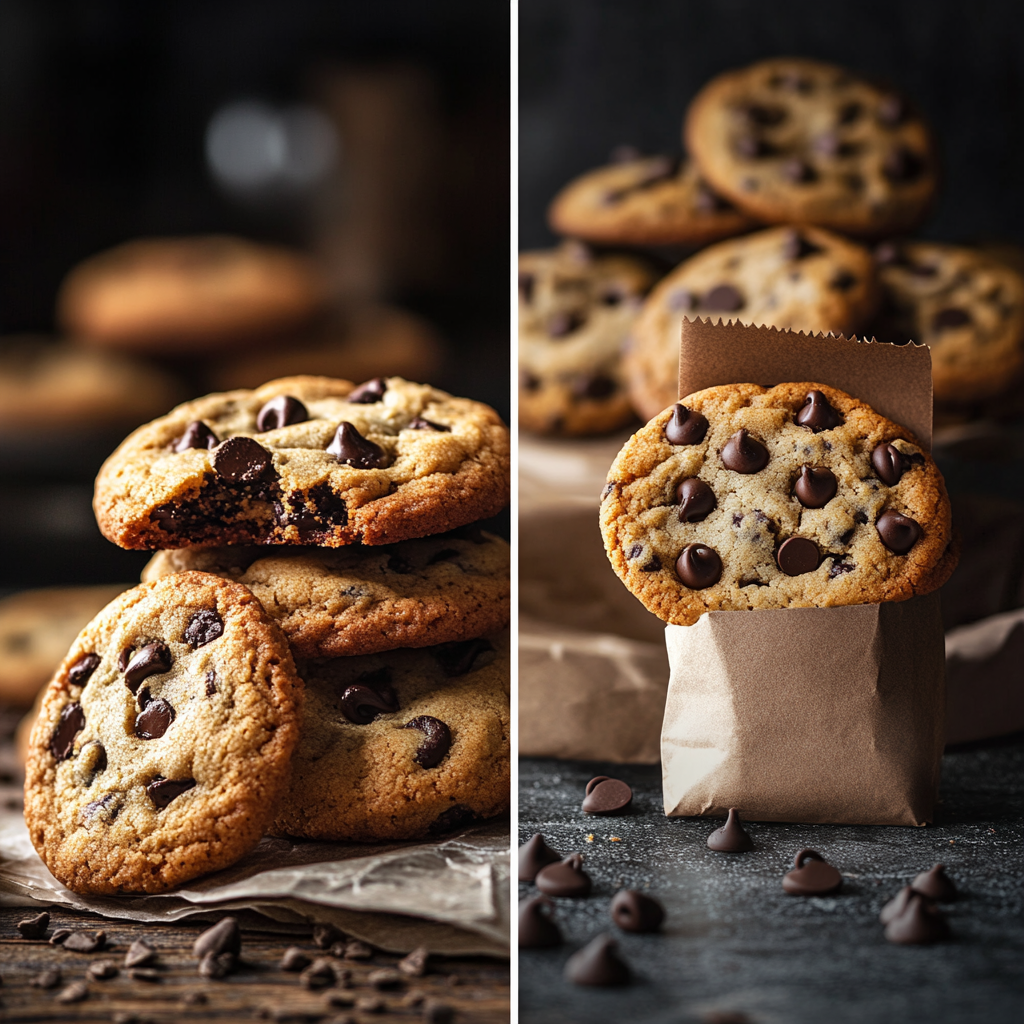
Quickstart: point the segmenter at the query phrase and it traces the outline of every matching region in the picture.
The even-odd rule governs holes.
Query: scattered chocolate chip
[[[709,425],[707,419],[700,413],[689,409],[681,404],[677,403],[673,406],[671,415],[664,428],[666,438],[672,445],[691,445],[700,443],[704,439]]]
[[[523,948],[543,948],[561,945],[562,936],[559,928],[553,919],[553,904],[546,896],[536,896],[519,902],[518,919],[518,947]]]
[[[880,479],[889,486],[894,486],[899,483],[902,476],[908,467],[900,451],[892,443],[884,443],[877,446],[872,453],[871,460],[872,465]]]
[[[200,976],[213,980],[222,979],[234,970],[237,964],[237,959],[233,953],[224,953],[220,954],[208,953],[202,957],[197,969]]]
[[[657,900],[639,891],[625,889],[618,892],[613,899],[610,906],[610,913],[613,920],[623,930],[640,933],[649,933],[658,931],[662,926],[665,915],[663,907]]]
[[[85,727],[85,716],[83,710],[78,702],[72,702],[67,704],[62,708],[56,725],[53,730],[49,744],[50,751],[55,760],[59,762],[67,759],[72,754],[75,737]]]
[[[190,449],[213,449],[218,443],[218,439],[212,430],[204,423],[200,421],[194,421],[187,426],[183,434],[173,442],[172,448],[175,453],[181,453]]]
[[[676,490],[676,498],[679,503],[678,519],[682,522],[699,522],[705,519],[717,506],[717,500],[713,491],[707,483],[697,478],[687,478],[680,482]]]
[[[639,543],[633,543],[627,553],[627,559],[634,560],[642,554],[644,549],[643,545]]]
[[[351,960],[370,959],[373,955],[373,950],[366,944],[358,940],[352,940],[347,943],[345,951],[345,958]]]
[[[769,462],[769,452],[761,442],[751,436],[744,427],[731,436],[721,453],[721,460],[727,469],[744,474],[753,474],[764,468]]]
[[[494,662],[497,656],[497,651],[487,639],[479,638],[467,641],[459,641],[436,645],[429,650],[447,676],[457,677],[479,669]]]
[[[424,1024],[450,1024],[454,1020],[455,1012],[453,1007],[446,1003],[435,999],[429,999],[424,1002],[421,1017]]]
[[[116,964],[110,960],[101,960],[89,964],[86,973],[92,978],[99,980],[106,980],[115,977],[119,974],[119,970]]]
[[[50,969],[41,972],[30,979],[29,984],[30,986],[46,990],[52,989],[60,985],[62,979],[61,972],[55,969]]]
[[[406,724],[403,728],[419,730],[424,733],[425,738],[418,748],[413,760],[427,770],[434,768],[444,759],[450,749],[452,741],[451,733],[447,724],[431,716],[418,716]]]
[[[71,933],[71,930],[66,928],[59,928],[61,929],[56,929],[49,939],[49,944],[53,946],[61,945]]]
[[[712,548],[701,544],[690,544],[683,548],[676,562],[676,573],[685,586],[697,590],[712,586],[719,581],[722,573],[722,565],[720,557]]]
[[[903,555],[910,551],[922,534],[921,526],[913,519],[889,509],[881,515],[876,523],[876,530],[884,546],[894,554]]]
[[[216,677],[215,670],[211,669],[206,672],[205,679],[205,693],[207,697],[211,697],[217,693]]]
[[[825,395],[820,390],[812,390],[807,395],[803,405],[796,415],[795,420],[798,425],[808,427],[815,433],[833,428],[841,424],[842,420],[838,412],[831,404]]]
[[[794,229],[788,232],[783,244],[783,254],[786,259],[797,261],[814,254],[822,251],[821,247],[810,241],[800,232]]]
[[[83,981],[76,981],[65,987],[56,997],[56,1001],[63,1004],[77,1003],[83,1001],[88,998],[89,991],[87,983]]]
[[[160,982],[162,979],[160,972],[152,968],[140,967],[138,968],[133,968],[128,971],[128,975],[131,980],[142,981],[150,983]]]
[[[888,152],[883,161],[882,169],[884,176],[894,183],[906,183],[915,180],[921,176],[925,169],[925,163],[922,157],[914,151],[904,146],[897,146]]]
[[[228,916],[223,918],[216,924],[202,932],[195,940],[193,946],[193,955],[200,959],[210,954],[218,955],[224,953],[231,953],[237,956],[241,949],[241,933],[236,917]]]
[[[340,707],[346,718],[354,724],[366,725],[374,720],[379,713],[393,713],[399,710],[397,696],[390,685],[376,679],[372,685],[368,682],[358,682],[346,688],[339,701]]]
[[[737,288],[728,284],[720,284],[713,288],[704,295],[702,305],[707,310],[715,312],[734,312],[740,310],[745,304],[744,297]]]
[[[355,1009],[363,1013],[380,1013],[384,1011],[386,1007],[384,1000],[376,996],[362,996],[355,999]]]
[[[68,671],[68,681],[73,685],[84,687],[91,676],[100,663],[100,657],[94,653],[87,653],[75,661]]]
[[[714,851],[731,853],[746,852],[752,850],[754,845],[749,835],[742,827],[738,810],[730,807],[725,824],[711,833],[707,839],[707,846]]]
[[[50,921],[50,914],[44,911],[34,917],[21,920],[16,927],[22,938],[28,940],[41,940],[45,937]]]
[[[345,934],[333,924],[324,923],[314,925],[312,935],[313,942],[316,947],[323,950],[329,949],[336,943],[343,940],[347,940]]]
[[[156,739],[163,736],[176,717],[172,704],[161,698],[150,700],[136,719],[135,726],[136,735],[145,740]]]
[[[400,972],[408,977],[421,977],[426,973],[429,957],[429,953],[426,947],[420,946],[413,950],[397,963],[397,968]]]
[[[693,292],[689,289],[680,287],[672,290],[667,297],[667,304],[669,308],[678,311],[691,311],[696,308],[698,301]]]
[[[819,552],[816,544],[807,538],[797,537],[791,537],[781,544],[776,553],[776,561],[781,571],[789,576],[796,576],[815,571],[819,565],[820,559]]]
[[[351,423],[343,422],[338,427],[334,438],[325,450],[337,457],[339,463],[362,469],[374,469],[382,467],[386,460],[386,454],[382,448],[364,437]]]
[[[794,494],[804,507],[814,509],[823,507],[837,494],[838,482],[835,476],[828,468],[803,465],[800,470],[800,474],[794,486]]]
[[[400,987],[405,983],[402,975],[399,971],[388,968],[383,968],[369,973],[366,979],[371,986],[380,991],[392,990]]]
[[[876,117],[881,124],[888,126],[895,126],[901,123],[906,117],[908,110],[906,102],[900,95],[890,94],[881,98],[876,109]]]
[[[855,522],[861,525],[866,525],[868,521],[867,514],[860,510],[854,512],[853,518]]]
[[[325,958],[319,958],[301,971],[299,982],[303,987],[312,989],[333,986],[335,982],[335,977],[331,961]]]
[[[631,805],[632,797],[632,791],[628,784],[619,780],[603,776],[599,776],[590,780],[586,786],[584,799],[582,803],[582,810],[587,813],[612,813],[623,810]]]
[[[912,889],[938,902],[953,902],[957,897],[958,893],[955,885],[945,872],[944,864],[936,864],[933,868],[916,876],[911,883]]]
[[[72,931],[62,944],[63,949],[74,952],[87,954],[99,951],[104,948],[106,941],[106,934],[102,929],[94,932],[80,931]]]
[[[571,853],[558,862],[546,866],[540,869],[535,878],[535,883],[540,891],[550,896],[565,897],[582,897],[589,894],[592,885],[591,878],[582,870],[583,858],[580,853]]]
[[[309,419],[308,411],[303,403],[292,396],[286,395],[279,395],[269,400],[259,411],[256,421],[257,431],[262,432],[278,429],[287,425],[304,422]]]
[[[791,895],[812,896],[824,895],[838,889],[842,883],[842,875],[814,850],[802,849],[796,855],[793,869],[784,876],[782,883],[784,891]]]
[[[948,938],[950,933],[948,922],[931,900],[919,893],[912,891],[903,910],[889,921],[885,928],[885,938],[891,942],[901,944],[930,944]]]
[[[439,432],[451,432],[451,426],[440,424],[416,415],[409,422],[408,429],[425,430],[431,430]]]
[[[852,273],[845,269],[839,269],[829,281],[829,287],[841,292],[846,292],[853,288],[858,282],[858,278]]]
[[[146,787],[147,794],[157,809],[164,809],[178,796],[196,786],[195,780],[172,780],[166,779],[161,776],[156,776]]]
[[[600,374],[578,376],[574,380],[572,386],[572,393],[578,400],[600,400],[608,398],[619,389],[618,382],[608,376]]]
[[[157,958],[157,951],[147,940],[139,938],[133,942],[126,953],[124,960],[124,966],[129,969],[149,965]]]
[[[599,986],[620,986],[630,983],[630,969],[618,954],[615,941],[608,934],[602,934],[571,956],[566,963],[564,973],[566,979],[578,985]]]
[[[786,180],[792,183],[805,183],[816,180],[817,174],[813,166],[806,161],[799,158],[792,158],[783,162],[780,168],[780,174]]]
[[[192,615],[184,632],[184,639],[190,648],[194,650],[215,640],[223,634],[224,630],[223,622],[216,610],[202,609]]]
[[[543,836],[537,832],[530,840],[519,848],[518,877],[519,881],[532,882],[540,870],[547,865],[560,861],[561,855],[547,846]]]
[[[967,310],[957,307],[947,307],[935,313],[932,319],[932,330],[939,331],[949,328],[958,328],[969,324],[973,321],[970,314]]]
[[[133,695],[137,693],[142,682],[150,676],[164,673],[170,670],[172,663],[171,653],[167,645],[161,642],[153,642],[144,646],[130,655],[126,665],[122,670],[124,675],[126,684]]]
[[[660,571],[662,568],[662,564],[660,558],[657,554],[652,553],[650,559],[640,567],[640,571],[645,572],[651,572]]]
[[[373,404],[380,401],[388,388],[384,378],[376,377],[358,386],[350,392],[346,399],[349,403],[358,404]]]
[[[243,436],[235,436],[225,441],[216,448],[213,461],[215,473],[223,480],[229,483],[250,483],[260,479],[270,467],[272,461],[271,454],[254,439]]]
[[[879,915],[879,919],[882,924],[887,924],[902,913],[906,909],[913,891],[911,886],[907,885],[900,890],[895,897],[886,903],[882,908]]]

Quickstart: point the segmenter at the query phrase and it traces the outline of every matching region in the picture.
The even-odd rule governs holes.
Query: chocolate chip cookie
[[[907,99],[837,66],[805,59],[779,57],[718,76],[702,89],[688,109],[684,129],[685,143],[711,186],[748,214],[763,221],[817,225],[857,235],[876,237],[908,230],[923,220],[937,191],[937,158],[932,132]]]
[[[371,841],[418,838],[505,811],[510,801],[510,665],[506,635],[416,650],[397,650],[385,654],[298,663],[307,695],[300,744],[294,756],[291,788],[272,833],[326,840]]]
[[[756,223],[707,186],[693,161],[664,155],[636,156],[587,172],[564,187],[549,207],[548,218],[552,229],[558,233],[604,245],[672,245],[701,246],[750,230]]]
[[[910,340],[927,343],[931,351],[934,394],[940,401],[961,402],[990,397],[1006,389],[1024,365],[1024,276],[1004,262],[970,248],[924,241],[882,244],[876,251],[884,302],[876,330],[879,339],[902,344]]]
[[[821,229],[777,227],[713,245],[682,263],[658,284],[648,298],[633,329],[624,359],[624,369],[632,401],[642,417],[651,418],[677,398],[680,324],[683,318],[708,317],[813,332],[854,333],[874,311],[878,301],[876,270],[870,253],[862,246]]]
[[[611,565],[627,587],[651,611],[667,622],[690,626],[704,611],[845,605],[907,599],[940,587],[956,565],[949,500],[936,463],[909,432],[840,390],[814,383],[787,383],[768,389],[750,383],[717,387],[695,393],[660,413],[627,442],[611,468],[601,507],[602,530]]]
[[[398,378],[377,378],[360,385],[324,377],[293,377],[270,382],[255,390],[213,394],[185,404],[131,434],[105,463],[97,477],[94,506],[101,532],[123,548],[156,549],[239,544],[283,544],[337,547],[355,543],[377,545],[444,532],[494,514],[507,504],[509,492],[509,434],[496,413],[485,405]]]
[[[246,587],[207,574],[188,572],[141,585],[120,596],[79,635],[48,688],[31,735],[25,786],[25,817],[32,842],[54,877],[76,893],[157,893],[236,861],[259,842],[288,783],[289,760],[298,739],[302,690],[285,637]]]
[[[633,414],[621,374],[621,346],[638,314],[642,299],[657,278],[651,267],[632,257],[595,254],[584,244],[570,241],[555,250],[525,253],[519,256],[519,415],[522,428],[539,433],[585,435],[610,431],[629,421]]]
[[[240,547],[164,551],[155,555],[142,574],[144,582],[187,569],[213,573],[247,586],[282,627],[296,656],[315,658],[356,655],[465,640],[505,628],[510,614],[509,546],[501,539],[470,526],[432,537],[375,548],[356,546],[341,549]]]

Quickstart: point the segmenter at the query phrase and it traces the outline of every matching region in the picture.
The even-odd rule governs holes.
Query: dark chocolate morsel
[[[877,446],[872,453],[871,459],[872,465],[879,478],[887,485],[892,486],[898,484],[903,474],[908,467],[900,451],[892,443],[884,443]]]
[[[816,433],[820,431],[834,428],[842,422],[840,415],[820,390],[813,390],[807,394],[804,404],[797,413],[795,419],[796,423],[809,428]]]
[[[794,229],[787,234],[783,244],[783,255],[788,259],[796,261],[821,251],[821,247],[808,240],[802,233]]]
[[[357,404],[373,404],[381,400],[387,389],[386,381],[380,377],[376,377],[354,388],[345,399],[350,403]]]
[[[102,949],[106,943],[106,933],[102,930],[91,932],[80,930],[75,930],[61,943],[64,950],[81,953],[92,953]]]
[[[835,496],[838,486],[838,481],[832,472],[826,467],[816,467],[804,465],[794,486],[794,493],[804,507],[814,509],[823,507]]]
[[[223,622],[216,610],[202,609],[192,615],[184,632],[184,639],[188,646],[194,650],[211,642],[222,636],[224,629]]]
[[[158,809],[164,809],[178,796],[196,786],[195,780],[170,780],[158,775],[146,787],[146,791],[154,805]]]
[[[561,855],[547,846],[543,836],[536,832],[530,840],[519,848],[518,877],[519,881],[532,882],[540,870],[549,864],[560,861]]]
[[[916,876],[910,885],[914,890],[938,902],[953,902],[957,897],[958,893],[955,885],[945,872],[944,864],[936,864],[933,868]]]
[[[101,798],[90,802],[86,805],[82,813],[82,819],[87,824],[97,819],[108,823],[116,820],[122,805],[121,798],[111,792]]]
[[[136,718],[135,727],[135,734],[144,740],[155,739],[162,737],[176,717],[175,712],[171,704],[162,698],[158,698],[150,701]]]
[[[625,782],[612,778],[599,776],[590,781],[585,790],[585,797],[582,803],[582,810],[587,813],[596,813],[601,814],[621,811],[630,806],[632,798],[632,790]]]
[[[776,554],[776,561],[781,571],[789,576],[797,576],[816,570],[820,560],[819,552],[816,544],[809,539],[800,537],[791,537],[780,545]]]
[[[660,929],[665,917],[664,909],[658,901],[636,890],[625,889],[618,892],[611,902],[610,913],[613,920],[623,930],[640,933],[656,932]]]
[[[287,425],[304,422],[309,419],[308,411],[302,402],[292,396],[286,395],[278,395],[264,404],[257,414],[256,424],[258,432],[265,432],[283,427]]]
[[[326,449],[330,453],[336,456],[340,463],[363,469],[373,469],[382,467],[386,457],[383,449],[359,433],[355,426],[348,422],[342,422],[337,429],[335,436]]]
[[[894,897],[883,906],[879,914],[879,919],[882,924],[887,924],[905,910],[914,891],[910,885],[906,885]]]
[[[925,161],[918,153],[902,145],[896,147],[889,151],[883,160],[882,169],[884,176],[894,183],[905,183],[918,179],[925,170]]]
[[[717,505],[717,500],[713,491],[706,482],[695,477],[682,480],[676,490],[676,497],[679,504],[678,518],[682,522],[699,522],[706,518]]]
[[[17,924],[17,929],[23,938],[29,940],[40,940],[45,937],[50,921],[50,916],[49,912],[44,911],[34,917],[21,920]]]
[[[707,839],[707,846],[717,852],[746,852],[752,850],[754,845],[749,835],[742,827],[737,808],[730,808],[725,824],[711,833]]]
[[[697,590],[712,586],[720,580],[722,572],[722,564],[719,555],[711,548],[702,544],[690,544],[683,548],[676,562],[676,572],[683,584],[691,589]]]
[[[881,515],[876,523],[876,530],[884,546],[894,554],[903,555],[910,551],[922,534],[921,526],[913,519],[889,509]]]
[[[193,956],[200,960],[204,957],[210,955],[218,956],[224,954],[231,954],[237,957],[241,950],[241,934],[237,919],[231,915],[223,918],[216,924],[204,931],[195,939],[193,947]]]
[[[480,638],[472,640],[452,642],[436,645],[429,650],[446,674],[450,677],[461,676],[490,664],[497,658],[497,651],[487,639]]]
[[[707,419],[700,413],[689,409],[681,404],[677,403],[673,406],[671,416],[664,428],[666,438],[672,445],[691,445],[700,443],[704,439],[709,425]]]
[[[127,647],[120,652],[117,663],[119,671],[123,673],[126,669],[130,661],[133,651],[133,647]]]
[[[639,568],[643,572],[652,572],[661,571],[662,565],[660,558],[656,553],[652,553],[650,559]]]
[[[837,869],[832,866],[817,852],[809,849],[802,849],[795,856],[793,869],[784,876],[782,883],[784,891],[792,895],[811,896],[824,895],[838,889],[842,883],[842,877]]]
[[[564,969],[564,977],[573,984],[605,987],[627,985],[630,981],[630,969],[624,960],[618,955],[615,941],[607,933],[598,936],[568,959]]]
[[[75,737],[85,726],[85,716],[83,710],[78,702],[72,702],[67,704],[62,708],[56,725],[51,735],[49,746],[50,752],[57,762],[65,760],[71,756]]]
[[[919,893],[912,891],[903,910],[886,924],[884,935],[888,941],[900,944],[928,944],[948,938],[950,933],[948,923],[943,915],[929,898]]]
[[[150,676],[167,672],[171,668],[172,660],[171,652],[165,643],[157,641],[148,644],[131,654],[123,671],[125,682],[131,692],[136,695],[142,682]]]
[[[68,670],[68,681],[73,685],[84,687],[91,676],[100,663],[101,659],[96,653],[87,653],[79,658]]]
[[[704,295],[702,306],[707,310],[715,312],[734,312],[740,310],[745,304],[745,299],[739,290],[730,284],[721,284],[714,287]]]
[[[251,483],[261,478],[271,465],[271,454],[252,438],[241,436],[235,436],[225,441],[217,447],[213,458],[215,472],[222,479],[230,483]]]
[[[447,425],[437,423],[416,415],[409,422],[408,429],[423,430],[431,430],[441,432],[451,432],[451,427]]]
[[[211,669],[206,672],[205,679],[205,692],[206,696],[214,696],[217,692],[216,677],[215,670]]]
[[[958,307],[947,307],[935,313],[932,319],[932,328],[937,331],[964,326],[972,322],[971,314],[966,310]]]
[[[375,688],[362,684],[354,684],[346,688],[340,699],[341,710],[347,719],[355,724],[368,724],[376,718],[378,713],[392,713],[399,710],[397,701],[389,694],[382,694]]]
[[[447,724],[431,716],[418,716],[407,723],[403,728],[419,730],[424,733],[425,738],[418,748],[413,760],[424,768],[429,769],[436,767],[444,758],[450,749],[452,741],[451,733]]]
[[[769,462],[769,452],[761,442],[750,436],[746,428],[742,428],[731,436],[722,451],[720,459],[727,469],[744,474],[753,474],[764,468]]]
[[[217,445],[218,439],[212,430],[203,421],[192,421],[182,435],[174,441],[172,446],[175,453],[181,453],[190,449],[212,449]]]
[[[561,932],[552,918],[553,905],[547,897],[537,896],[519,902],[518,919],[518,947],[523,948],[542,948],[560,945],[562,941]]]
[[[590,877],[582,870],[583,858],[579,853],[571,853],[558,862],[550,864],[540,869],[535,879],[535,883],[540,891],[551,896],[574,897],[583,897],[589,894],[592,884]]]

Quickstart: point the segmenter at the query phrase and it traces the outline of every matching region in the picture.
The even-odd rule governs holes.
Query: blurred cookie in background
[[[565,186],[554,199],[548,211],[549,225],[558,233],[596,243],[620,246],[670,245],[701,246],[750,230],[757,224],[710,188],[690,159],[662,155],[644,156],[626,147],[613,154],[613,163],[585,173]]]
[[[640,310],[643,299],[658,276],[646,263],[632,256],[594,254],[585,244],[571,240],[556,249],[523,253],[519,258],[519,426],[534,433],[585,435],[611,431],[629,421],[633,414],[621,369],[621,348]]]
[[[431,325],[416,315],[393,307],[369,303],[355,305],[332,314],[308,332],[282,339],[268,347],[241,352],[210,361],[203,375],[208,390],[215,391],[257,387],[269,380],[298,375],[313,375],[360,381],[380,376],[398,376],[415,380],[428,380],[437,378],[444,359],[444,345]]]
[[[67,275],[57,297],[57,320],[65,331],[92,347],[171,356],[246,346],[291,330],[315,317],[327,303],[327,289],[313,261],[302,253],[227,236],[145,239],[128,242],[83,261]]]

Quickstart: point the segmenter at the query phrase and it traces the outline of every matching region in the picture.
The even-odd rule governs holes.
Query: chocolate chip
[[[347,938],[343,932],[332,924],[326,923],[314,925],[312,935],[313,943],[318,949],[325,950],[329,949],[336,943]]]
[[[422,977],[426,972],[430,955],[426,947],[419,946],[397,962],[397,969],[407,977]]]
[[[895,897],[886,903],[882,908],[879,915],[879,919],[882,924],[887,924],[902,913],[906,909],[913,891],[911,886],[907,885],[900,890]]]
[[[565,897],[583,897],[589,894],[592,884],[591,879],[582,869],[583,859],[580,853],[571,853],[558,862],[543,867],[536,876],[535,883],[540,891],[550,896]]]
[[[829,287],[841,292],[846,292],[853,288],[858,282],[858,278],[848,270],[839,269],[829,281]]]
[[[561,858],[560,854],[548,847],[542,835],[537,833],[532,836],[530,840],[519,848],[518,877],[519,881],[532,882],[541,868],[549,864],[558,862]]]
[[[908,112],[906,101],[900,95],[890,94],[881,98],[876,109],[876,117],[881,124],[888,126],[896,126],[904,120]]]
[[[680,482],[676,490],[676,498],[679,504],[678,519],[682,522],[699,522],[706,518],[717,506],[717,500],[713,491],[707,483],[697,478],[687,478]]]
[[[545,948],[560,945],[562,941],[561,932],[552,918],[553,906],[552,901],[544,896],[536,896],[519,902],[518,919],[518,947],[523,948]]]
[[[968,311],[958,307],[947,307],[935,313],[932,319],[932,329],[938,331],[950,328],[962,327],[971,323],[972,319]]]
[[[72,931],[62,944],[62,948],[68,951],[86,954],[98,951],[104,948],[106,941],[106,933],[102,930],[91,932],[84,931]]]
[[[157,951],[146,939],[141,938],[132,942],[124,958],[124,967],[129,968],[141,967],[153,962],[157,957]]]
[[[286,395],[279,395],[265,403],[257,415],[256,424],[258,432],[265,432],[293,424],[304,422],[309,419],[308,410],[302,402],[292,396]]]
[[[42,971],[29,980],[29,986],[47,990],[57,987],[61,982],[61,971],[54,969]]]
[[[904,909],[887,923],[884,934],[888,941],[900,944],[930,944],[948,938],[950,933],[948,923],[943,915],[929,898],[912,891]]]
[[[807,394],[803,405],[796,415],[795,420],[797,424],[808,427],[815,433],[825,430],[832,429],[841,424],[842,420],[839,414],[822,392],[818,390],[812,390]]]
[[[783,243],[783,255],[787,259],[796,261],[822,251],[822,248],[809,240],[797,230],[791,230],[787,235]]]
[[[796,855],[793,869],[784,876],[782,883],[784,891],[792,895],[813,896],[824,895],[838,889],[842,883],[842,875],[814,850],[802,849]]]
[[[582,400],[600,400],[608,398],[618,390],[618,384],[614,379],[601,374],[579,376],[575,379],[572,386],[572,392],[575,398]]]
[[[860,510],[854,511],[853,517],[855,522],[861,525],[866,525],[868,521],[867,514]]]
[[[349,422],[343,422],[338,427],[335,436],[326,449],[338,459],[339,463],[362,469],[373,469],[382,467],[386,460],[386,454],[382,448],[366,438]]]
[[[299,981],[302,986],[309,989],[322,988],[335,985],[335,977],[331,961],[325,958],[319,958],[302,970]]]
[[[731,436],[721,453],[721,460],[727,469],[743,474],[753,474],[764,468],[769,460],[769,452],[763,444],[751,436],[744,427]]]
[[[172,663],[171,653],[167,645],[161,642],[153,642],[144,646],[130,656],[123,670],[126,685],[132,693],[136,694],[143,681],[150,676],[164,673],[170,670]]]
[[[271,465],[271,454],[252,438],[241,436],[237,436],[228,439],[218,446],[214,455],[214,470],[221,479],[231,483],[251,483],[261,478]]]
[[[958,893],[955,885],[945,872],[944,864],[936,864],[933,868],[916,876],[911,883],[912,889],[938,902],[953,902],[957,897]]]
[[[792,158],[783,162],[780,168],[780,174],[786,180],[793,183],[806,183],[817,179],[817,173],[812,165],[806,161],[798,158]]]
[[[68,1004],[81,1002],[88,998],[89,991],[86,981],[75,981],[64,988],[56,997],[56,1001],[64,1004]]]
[[[646,572],[650,572],[661,571],[662,565],[659,555],[652,553],[651,557],[645,564],[640,567],[641,571]]]
[[[87,653],[75,661],[68,671],[68,681],[73,685],[84,687],[91,676],[100,663],[100,657],[94,653]]]
[[[400,709],[397,695],[390,681],[390,671],[386,668],[375,671],[364,673],[351,685],[346,688],[341,697],[339,703],[343,714],[353,723],[364,725],[374,720],[378,713],[393,713]]]
[[[206,672],[205,679],[205,693],[207,697],[214,696],[217,692],[216,677],[215,670],[211,669]]]
[[[72,754],[75,737],[85,726],[85,716],[83,710],[78,702],[72,702],[67,704],[62,708],[56,725],[51,735],[49,746],[50,751],[55,760],[59,762],[67,759]]]
[[[632,799],[632,790],[626,783],[620,780],[603,776],[599,776],[590,780],[585,789],[585,795],[582,805],[583,812],[601,814],[619,812],[630,806]]]
[[[797,537],[790,537],[777,549],[776,560],[781,571],[789,576],[797,576],[816,570],[819,564],[819,552],[815,543],[807,538]]]
[[[116,964],[110,960],[102,960],[91,963],[87,968],[87,975],[92,978],[99,980],[106,980],[115,977],[119,974],[119,970]]]
[[[373,954],[372,949],[366,944],[358,940],[351,940],[346,944],[345,955],[345,959],[370,959]]]
[[[643,545],[639,543],[634,543],[630,548],[626,556],[628,560],[634,560],[642,554],[644,549]]]
[[[149,702],[141,713],[137,716],[135,724],[135,733],[142,739],[148,740],[162,737],[176,717],[175,712],[171,704],[163,699],[154,699]]]
[[[439,432],[451,432],[451,426],[440,424],[416,415],[408,422],[408,429],[423,430],[431,430]]]
[[[225,953],[217,955],[211,953],[201,958],[198,968],[199,975],[208,979],[217,980],[224,978],[235,969],[238,960],[232,953]]]
[[[48,940],[51,946],[57,946],[62,944],[71,933],[71,930],[66,928],[61,928],[55,930]]]
[[[128,975],[131,980],[154,983],[162,981],[162,976],[157,970],[148,968],[134,968],[128,971]]]
[[[236,956],[240,954],[241,946],[241,935],[237,919],[231,915],[223,918],[216,924],[202,932],[195,940],[193,946],[193,954],[196,958],[200,959],[208,955],[219,955],[225,953],[230,953]]]
[[[425,738],[418,748],[413,760],[427,770],[437,766],[447,754],[451,746],[452,740],[450,729],[445,723],[431,716],[419,716],[407,722],[404,728],[418,730],[424,733]]]
[[[702,302],[703,307],[707,310],[715,312],[736,312],[745,305],[745,299],[738,289],[728,284],[719,284],[706,293]]]
[[[181,453],[190,449],[213,449],[218,443],[218,439],[212,430],[204,423],[200,421],[194,421],[187,426],[184,433],[172,443],[174,453]]]
[[[358,404],[372,404],[381,401],[387,389],[386,381],[380,377],[376,377],[356,387],[346,398],[349,403]]]
[[[876,529],[884,546],[894,554],[903,555],[909,551],[921,536],[922,532],[920,525],[913,519],[891,510],[883,513],[876,522]]]
[[[828,579],[834,579],[843,574],[853,571],[856,567],[855,563],[844,560],[847,556],[838,556],[832,555],[833,562],[828,572]],[[849,531],[849,534],[844,542],[846,544],[853,531]]]
[[[925,163],[922,157],[914,151],[904,146],[897,146],[889,151],[883,161],[882,169],[884,176],[894,183],[903,183],[910,182],[920,177],[925,169]]]
[[[479,669],[494,662],[497,656],[496,648],[487,639],[479,638],[474,640],[454,642],[437,645],[431,648],[430,652],[440,665],[445,674],[450,677],[457,677]]]
[[[279,969],[288,972],[298,972],[303,970],[310,965],[311,961],[304,951],[298,947],[292,946],[285,950],[279,963]]]
[[[196,784],[194,780],[170,780],[157,775],[146,787],[147,793],[155,807],[159,810],[167,807],[176,797],[193,788]]]
[[[877,446],[872,453],[871,460],[872,465],[880,479],[889,486],[897,485],[908,467],[900,451],[892,443],[884,443]]]
[[[631,975],[629,967],[618,954],[615,941],[607,934],[598,936],[567,960],[564,970],[564,975],[567,980],[579,985],[610,987],[629,984]]]
[[[699,412],[691,410],[677,402],[672,409],[671,415],[664,428],[665,436],[669,443],[675,445],[691,445],[700,443],[704,439],[709,425],[707,419]]]
[[[690,544],[683,548],[676,562],[676,573],[683,584],[691,589],[703,589],[717,583],[722,573],[721,559],[713,549],[701,544]]]
[[[680,287],[672,290],[667,297],[667,304],[669,308],[678,311],[692,311],[698,304],[697,298],[690,289]]]
[[[216,610],[202,609],[192,615],[184,632],[184,641],[194,650],[211,642],[221,636],[224,630],[223,622]]]
[[[725,824],[711,833],[707,839],[707,846],[717,852],[726,852],[731,853],[752,851],[754,845],[748,833],[742,828],[738,810],[730,807]]]
[[[794,494],[804,507],[814,509],[824,507],[835,495],[838,488],[838,481],[832,472],[826,467],[814,467],[805,465],[800,468],[800,474],[794,486]]]
[[[613,899],[610,906],[610,914],[614,922],[623,930],[639,933],[652,933],[660,929],[665,917],[664,909],[658,901],[647,895],[635,890],[624,889],[618,892]]]
[[[50,914],[44,911],[34,917],[21,920],[17,924],[17,929],[23,939],[30,940],[41,940],[45,937],[50,921]]]
[[[854,122],[859,119],[863,112],[863,107],[861,103],[856,101],[851,101],[844,104],[839,108],[838,115],[838,120],[840,124],[849,124]]]
[[[546,326],[547,333],[552,338],[563,338],[577,330],[584,324],[585,319],[579,314],[560,311],[551,315],[548,319]]]
[[[521,271],[518,276],[518,287],[524,303],[529,304],[532,302],[532,298],[536,281],[535,275]]]

